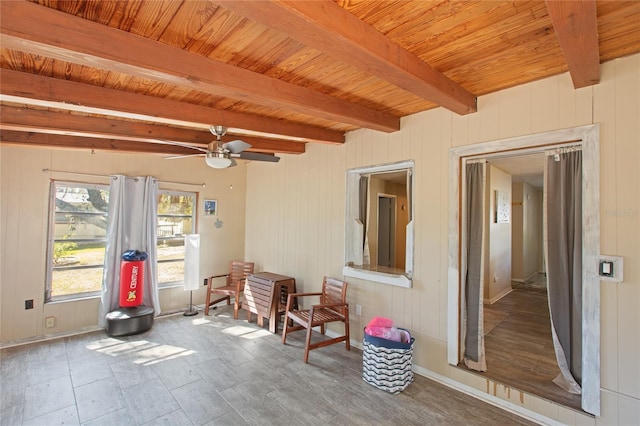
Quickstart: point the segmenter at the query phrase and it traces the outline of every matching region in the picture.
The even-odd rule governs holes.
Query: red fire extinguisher
[[[135,307],[141,305],[143,300],[144,268],[144,262],[149,257],[147,253],[136,250],[128,250],[123,253],[122,258],[120,272],[120,286],[119,303],[120,307]]]

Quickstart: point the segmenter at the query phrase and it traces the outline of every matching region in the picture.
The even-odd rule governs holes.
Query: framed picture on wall
[[[204,204],[204,215],[207,216],[213,216],[217,215],[217,200],[209,200],[205,199]]]
[[[509,202],[507,194],[505,191],[495,190],[495,219],[494,223],[509,223],[510,219],[510,215]]]

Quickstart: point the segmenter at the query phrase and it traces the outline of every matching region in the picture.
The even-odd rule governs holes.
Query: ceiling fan
[[[280,158],[272,155],[252,152],[245,152],[251,145],[241,140],[234,140],[222,144],[221,139],[226,133],[227,129],[223,126],[218,125],[210,127],[210,132],[216,136],[216,141],[212,141],[206,149],[187,145],[179,144],[203,152],[195,155],[204,156],[207,165],[213,168],[220,169],[236,166],[235,158],[255,161],[278,162]],[[188,156],[168,157],[171,159],[182,158],[193,155],[187,155]]]

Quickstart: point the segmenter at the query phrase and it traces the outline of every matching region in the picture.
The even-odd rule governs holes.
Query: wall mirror
[[[411,287],[413,264],[413,210],[412,181],[414,164],[412,160],[401,162],[347,170],[346,230],[345,259],[343,275],[403,287]]]

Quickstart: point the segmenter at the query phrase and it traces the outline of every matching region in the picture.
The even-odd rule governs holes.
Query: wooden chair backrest
[[[247,276],[254,272],[254,262],[232,261],[231,260],[229,270],[229,281],[233,282],[246,280]]]
[[[346,299],[347,283],[333,278],[324,277],[323,281],[322,290],[321,303],[325,304],[346,303]],[[345,307],[337,307],[332,309],[341,314],[344,315]]]

